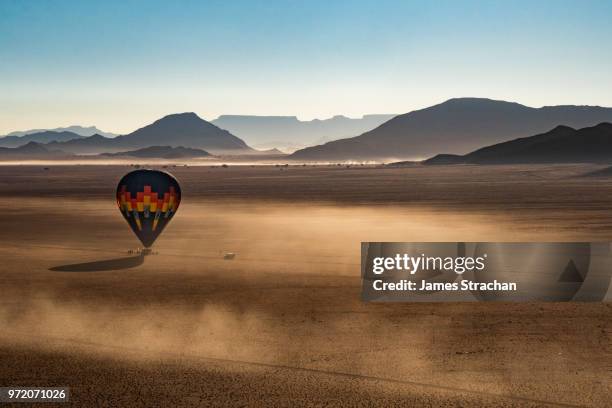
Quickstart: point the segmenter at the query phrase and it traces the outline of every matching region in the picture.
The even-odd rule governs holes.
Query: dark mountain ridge
[[[601,122],[612,121],[612,108],[593,106],[548,106],[540,108],[532,108],[516,103],[480,98],[455,98],[434,106],[397,116],[374,129],[361,135],[299,150],[292,155],[291,159],[316,161],[355,160],[422,159],[443,151],[456,154],[464,154],[481,146],[509,140],[526,135],[544,132],[560,124],[578,128],[594,125]]]
[[[485,147],[465,155],[457,155],[441,154],[424,161],[424,164],[517,164],[540,163],[583,163],[612,162],[612,123],[601,123],[597,125],[576,130],[567,126],[558,126],[548,132],[528,137],[521,138]]]
[[[16,160],[33,159],[49,159],[68,158],[73,156],[63,151],[50,149],[45,145],[31,141],[22,146],[9,148],[10,147],[0,147],[0,159]]]
[[[130,151],[111,153],[102,153],[101,156],[118,157],[126,156],[144,158],[160,158],[169,159],[184,158],[207,157],[212,156],[207,152],[200,149],[188,148],[180,146],[179,147],[163,146],[151,146],[146,148]]]

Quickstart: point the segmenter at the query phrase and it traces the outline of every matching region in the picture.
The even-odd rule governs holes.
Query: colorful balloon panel
[[[135,234],[146,248],[150,247],[161,233],[177,211],[181,200],[181,191],[178,181],[171,175],[165,172],[154,170],[142,169],[133,171],[125,175],[118,183],[116,196],[118,206],[123,216]]]

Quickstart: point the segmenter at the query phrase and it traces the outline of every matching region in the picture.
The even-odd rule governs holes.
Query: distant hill
[[[79,154],[91,154],[105,152],[105,149],[113,150],[113,143],[111,138],[107,138],[98,134],[96,134],[89,137],[84,137],[70,140],[63,142],[54,141],[47,144],[48,147],[54,149],[59,149],[67,152]]]
[[[260,153],[263,155],[271,155],[282,156],[286,156],[287,154],[280,150],[276,148],[271,148],[273,149],[264,150],[260,150]]]
[[[99,134],[108,137],[114,137],[118,135],[108,132],[104,132],[94,126],[90,126],[86,127],[77,125],[72,126],[55,128],[53,129],[34,129],[23,131],[15,131],[8,134],[5,136],[15,136],[19,137],[35,133],[40,133],[48,131],[57,132],[69,132],[77,134],[77,135],[86,137],[91,136],[95,134]]]
[[[161,145],[169,145],[175,147],[182,146],[203,149],[210,152],[221,153],[247,153],[253,151],[244,141],[228,132],[200,118],[194,112],[169,115],[127,135],[118,137],[117,143],[123,147],[132,147],[137,148]]]
[[[13,135],[0,138],[0,147],[16,147],[24,145],[30,142],[43,143],[47,143],[55,141],[68,141],[74,139],[80,139],[83,137],[70,131],[40,131],[42,132],[28,134],[20,136]]]
[[[442,154],[426,160],[424,164],[498,164],[531,163],[568,163],[591,162],[612,162],[612,123],[602,123],[595,126],[577,130],[567,126],[558,126],[548,132],[534,136],[521,138],[485,147],[463,156]]]
[[[374,129],[357,137],[342,139],[296,151],[290,158],[297,160],[313,161],[364,160],[421,160],[443,151],[456,154],[464,154],[481,146],[505,141],[524,136],[544,132],[560,124],[578,128],[612,120],[612,108],[592,106],[551,106],[539,108],[533,108],[515,103],[479,98],[456,98],[428,108],[397,116]]]
[[[200,118],[194,113],[180,113],[166,116],[154,122],[127,135],[108,138],[98,135],[65,142],[53,142],[54,146],[62,150],[82,154],[110,153],[141,149],[146,147],[157,146],[186,147],[204,150],[214,154],[253,154],[258,153],[236,136]]]
[[[165,146],[152,146],[136,150],[113,153],[102,153],[101,156],[117,157],[130,156],[128,157],[151,158],[162,158],[167,159],[186,158],[205,157],[212,156],[207,152],[200,149],[186,148],[181,146],[177,147]]]
[[[395,116],[394,114],[372,114],[357,118],[350,118],[340,115],[324,120],[315,119],[310,121],[302,121],[294,116],[262,116],[240,115],[223,115],[212,121],[212,123],[240,137],[256,148],[261,149],[277,148],[290,152],[306,146],[323,143],[334,140],[354,136],[375,128]]]
[[[12,148],[4,147],[0,147],[0,160],[6,160],[49,159],[68,158],[72,156],[65,152],[60,151],[47,148],[46,146],[36,142],[30,142],[21,146]]]

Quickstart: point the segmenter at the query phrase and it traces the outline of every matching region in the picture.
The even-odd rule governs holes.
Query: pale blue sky
[[[44,1],[0,0],[0,134],[19,129],[94,124],[105,130],[126,133],[168,113],[194,111],[208,120],[222,114],[295,115],[303,119],[336,115],[359,116],[365,113],[402,113],[460,96],[478,96],[515,101],[533,106],[557,104],[612,105],[612,1],[260,1]]]

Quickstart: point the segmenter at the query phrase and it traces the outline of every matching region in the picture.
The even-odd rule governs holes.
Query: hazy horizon
[[[0,135],[19,130],[93,124],[102,130],[122,135],[171,113],[192,111],[209,121],[223,114],[270,116],[297,116],[301,121],[342,115],[353,118],[372,113],[404,113],[436,104],[454,97],[472,96],[511,101],[534,107],[549,105],[591,105],[612,106],[612,57],[609,52],[611,3],[558,1],[500,3],[483,1],[449,2],[313,2],[293,4],[282,2],[258,2],[212,3],[184,2],[177,4],[155,1],[87,3],[65,0],[40,3],[1,1],[0,6],[0,59],[10,62],[0,65]]]
[[[201,118],[211,123],[223,117],[248,116],[262,118],[295,118],[301,122],[309,122],[317,120],[323,121],[332,119],[336,117],[343,117],[349,119],[362,119],[367,116],[374,115],[398,115],[395,113],[366,113],[362,115],[348,116],[349,115],[338,114],[327,117],[317,117],[306,119],[302,118],[298,115],[268,115],[264,114],[260,115],[243,114],[237,113],[225,113],[212,118],[203,116],[197,112],[191,111],[186,111],[184,112],[169,112],[151,120],[123,133],[115,132],[111,130],[103,129],[95,124],[88,124],[74,123],[61,125],[45,126],[38,128],[32,128],[14,129],[4,133],[0,131],[0,137],[3,137],[15,132],[21,132],[34,130],[41,131],[57,131],[55,130],[78,126],[86,128],[90,127],[94,127],[106,133],[113,133],[117,135],[123,135],[134,131],[166,116],[170,115],[188,113],[194,113]]]
[[[4,132],[0,132],[0,138],[15,132],[22,132],[34,130],[41,131],[55,131],[58,129],[68,128],[76,126],[89,127],[95,127],[106,133],[114,133],[116,136],[128,134],[138,129],[146,126],[166,116],[187,113],[194,113],[202,119],[212,123],[224,116],[247,116],[263,118],[276,118],[280,117],[287,118],[295,118],[301,122],[308,122],[318,120],[323,121],[332,119],[335,117],[344,117],[348,119],[362,119],[367,116],[372,115],[399,115],[441,104],[451,99],[473,98],[482,99],[489,99],[497,101],[503,101],[498,99],[483,97],[467,97],[461,97],[451,98],[426,106],[418,107],[409,111],[398,113],[365,113],[361,115],[350,116],[342,114],[338,114],[327,117],[323,117],[303,118],[296,114],[278,115],[270,115],[264,114],[258,115],[235,113],[225,113],[212,118],[203,116],[197,112],[192,111],[178,112],[170,112],[151,119],[147,122],[137,125],[133,129],[129,129],[122,133],[109,129],[102,128],[94,123],[73,123],[61,125],[56,125],[37,128],[29,127],[31,128],[14,129]],[[532,106],[516,101],[508,101],[503,102],[515,103],[532,108],[540,108],[544,107],[569,105],[574,106],[586,106],[612,108],[612,106],[587,104],[562,104],[556,105],[550,104],[546,104],[539,106]]]

